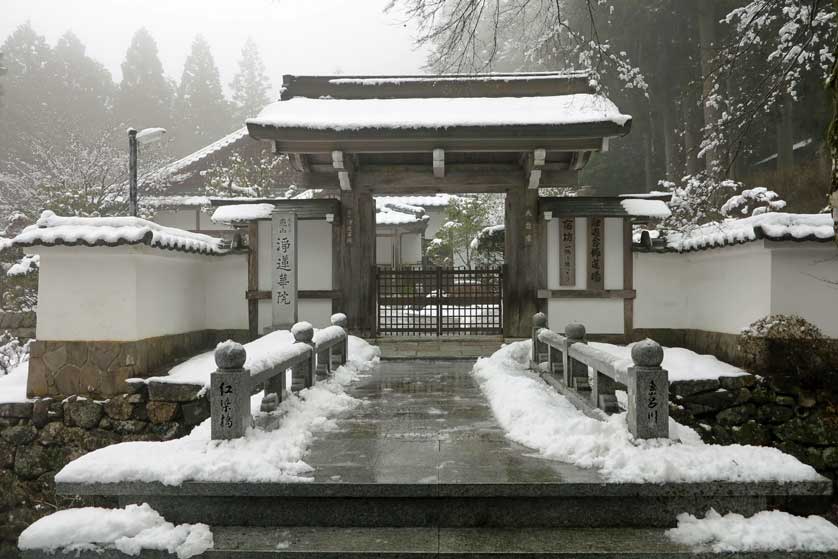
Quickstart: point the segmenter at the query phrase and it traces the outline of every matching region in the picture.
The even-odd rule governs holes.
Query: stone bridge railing
[[[315,333],[312,325],[306,322],[297,323],[291,329],[296,343],[265,359],[256,359],[260,369],[244,369],[247,356],[245,347],[231,340],[218,345],[215,352],[215,359],[218,369],[211,374],[210,390],[211,436],[212,440],[241,438],[252,423],[250,397],[264,389],[261,410],[267,412],[275,410],[286,395],[313,386],[318,372],[330,373],[335,365],[339,366],[346,363],[348,352],[348,336],[346,330],[346,315],[336,314],[331,319],[332,325]],[[291,373],[290,387],[288,381],[288,369]]]
[[[581,324],[567,324],[564,336],[548,329],[545,314],[539,313],[533,316],[532,345],[532,368],[542,373],[546,380],[584,412],[594,417],[602,418],[603,414],[613,414],[619,411],[615,390],[624,388],[627,393],[627,422],[630,433],[637,439],[668,438],[669,398],[668,372],[660,367],[663,360],[663,348],[657,343],[648,339],[634,344],[631,350],[632,366],[627,367],[614,355],[587,345],[585,327]]]

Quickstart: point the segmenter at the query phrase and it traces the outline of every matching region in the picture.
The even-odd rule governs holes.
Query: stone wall
[[[130,385],[132,392],[103,401],[96,401],[75,396],[62,400],[42,398],[33,402],[0,404],[0,516],[0,557],[17,557],[16,543],[19,533],[35,520],[60,508],[106,504],[101,501],[64,498],[56,496],[54,490],[54,476],[64,465],[90,451],[116,443],[128,441],[160,441],[178,438],[190,432],[193,427],[210,416],[207,397],[198,397],[200,387],[191,385],[134,383]]]
[[[703,380],[672,383],[670,387],[670,414],[672,418],[695,429],[707,443],[773,446],[816,468],[819,472],[833,480],[838,479],[838,399],[831,389],[808,390],[794,384],[763,377],[747,375],[738,377],[723,377],[718,380]]]
[[[8,312],[0,311],[0,331],[8,331],[11,335],[19,338],[24,342],[35,337],[36,321],[36,312]]]
[[[195,332],[163,336],[135,341],[49,341],[37,340],[31,344],[27,394],[31,397],[60,397],[71,394],[100,398],[106,398],[129,391],[125,380],[164,374],[176,362],[212,348],[219,342],[228,339],[246,343],[250,337],[247,330],[203,330]]]

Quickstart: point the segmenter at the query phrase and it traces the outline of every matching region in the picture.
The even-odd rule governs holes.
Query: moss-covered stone
[[[736,443],[744,445],[766,446],[771,444],[772,436],[769,428],[753,420],[749,420],[743,424],[732,428],[731,433],[733,438]]]
[[[756,407],[752,404],[744,404],[746,405],[732,407],[719,412],[716,417],[717,421],[724,426],[731,426],[742,425],[752,417],[755,415]]]
[[[785,441],[790,441],[807,445],[838,446],[838,425],[835,420],[816,413],[804,418],[795,418],[775,428],[775,433],[777,437]]]
[[[762,423],[779,424],[786,422],[795,417],[793,409],[791,408],[774,404],[765,404],[767,405],[762,405],[757,408],[756,419]]]

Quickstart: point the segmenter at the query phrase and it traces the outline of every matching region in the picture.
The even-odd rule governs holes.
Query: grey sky
[[[226,88],[232,79],[243,43],[249,34],[258,43],[274,87],[279,87],[282,73],[361,73],[372,74],[420,72],[426,56],[414,46],[415,28],[398,13],[383,14],[387,0],[3,0],[3,16],[0,20],[0,42],[27,19],[52,44],[68,29],[77,34],[87,47],[89,55],[103,63],[119,82],[120,66],[131,37],[137,28],[145,25],[157,41],[165,71],[170,77],[179,79],[191,42],[197,33],[203,34],[210,44]]]

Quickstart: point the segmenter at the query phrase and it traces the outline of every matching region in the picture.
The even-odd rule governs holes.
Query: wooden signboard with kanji
[[[604,219],[601,217],[589,217],[588,220],[587,287],[588,290],[604,290]]]
[[[574,217],[562,218],[559,220],[560,238],[560,286],[565,287],[573,287],[576,283],[576,264],[575,260],[576,232],[576,222]]]

